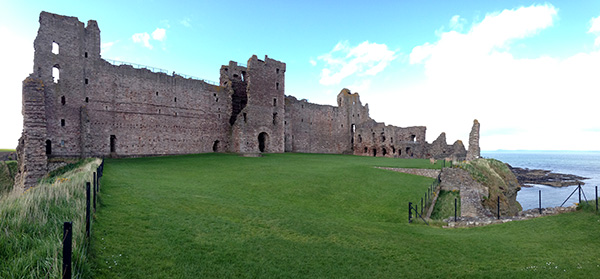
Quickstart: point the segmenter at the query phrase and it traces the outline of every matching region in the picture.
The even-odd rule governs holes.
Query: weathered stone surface
[[[449,224],[443,228],[451,228],[472,227],[485,226],[487,225],[504,223],[513,221],[526,220],[539,217],[546,216],[555,215],[564,213],[568,212],[572,212],[576,210],[576,206],[572,206],[568,207],[557,207],[543,208],[541,215],[539,209],[532,209],[520,212],[514,216],[501,216],[499,220],[497,217],[463,217],[457,218],[457,221],[454,221],[454,217],[443,220]]]
[[[382,167],[378,167],[376,168],[394,171],[404,173],[422,176],[433,178],[438,178],[440,174],[441,170],[431,169],[426,169],[406,168],[398,168]]]
[[[491,212],[483,206],[482,201],[489,196],[488,188],[474,180],[468,172],[462,169],[456,168],[444,168],[441,173],[441,183],[440,185],[442,190],[451,191],[459,190],[461,199],[461,217],[466,217],[470,218],[486,216],[491,216]]]
[[[470,161],[475,159],[480,158],[479,135],[480,137],[480,124],[477,119],[475,119],[469,137],[469,147],[467,153],[466,159]]]

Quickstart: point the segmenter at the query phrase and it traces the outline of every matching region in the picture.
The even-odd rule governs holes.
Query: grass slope
[[[203,154],[171,157],[107,160],[100,195],[101,203],[95,222],[91,252],[94,278],[202,278],[223,277],[313,278],[326,277],[366,278],[422,278],[443,277],[544,278],[553,277],[576,278],[592,277],[600,271],[599,216],[591,212],[579,212],[527,221],[469,229],[445,229],[407,223],[407,202],[419,200],[433,179],[372,168],[374,166],[431,168],[428,161],[334,155],[302,154],[269,154],[261,158],[246,158],[225,154]]]
[[[50,182],[43,182],[21,194],[14,191],[7,195],[0,198],[0,278],[62,278],[62,250],[63,222],[68,221],[73,221],[73,255],[72,270],[73,278],[85,278],[90,277],[90,264],[87,260],[87,250],[84,239],[85,223],[85,182],[90,181],[92,173],[101,161],[97,159],[88,159],[77,168],[60,173],[56,172],[58,178]]]

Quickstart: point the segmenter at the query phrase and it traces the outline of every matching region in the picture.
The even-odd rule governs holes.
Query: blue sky
[[[230,60],[245,63],[251,55],[268,56],[286,63],[286,94],[321,104],[335,104],[337,94],[343,87],[359,93],[363,103],[369,103],[372,119],[399,126],[424,125],[428,127],[427,139],[430,143],[444,130],[450,143],[459,138],[466,143],[473,119],[481,121],[481,145],[484,150],[509,149],[560,150],[600,150],[600,118],[596,112],[600,87],[600,19],[600,1],[376,1],[368,4],[364,1],[30,1],[3,1],[0,13],[0,54],[5,64],[0,73],[0,98],[3,104],[0,114],[0,147],[15,147],[22,128],[21,109],[21,82],[33,69],[33,43],[37,30],[40,10],[76,17],[81,21],[97,20],[101,31],[102,57],[146,65],[210,80],[217,81],[219,68]]]

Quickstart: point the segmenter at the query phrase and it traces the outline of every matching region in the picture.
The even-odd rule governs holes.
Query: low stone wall
[[[484,186],[473,179],[467,171],[457,168],[444,168],[441,174],[441,190],[454,191],[459,190],[461,199],[461,217],[476,217],[489,216],[492,214],[482,206],[482,198],[488,196],[488,189]]]
[[[517,216],[503,217],[497,220],[497,217],[461,217],[455,222],[453,217],[444,220],[444,222],[448,222],[448,225],[443,228],[455,228],[474,227],[483,226],[521,220],[526,220],[539,217],[546,216],[561,214],[562,213],[576,211],[576,205],[566,207],[555,207],[543,208],[541,215],[538,208],[519,212]]]
[[[394,171],[404,173],[422,176],[433,178],[438,178],[439,175],[441,171],[440,170],[432,169],[425,169],[405,168],[398,168],[380,167],[376,167],[376,168]]]

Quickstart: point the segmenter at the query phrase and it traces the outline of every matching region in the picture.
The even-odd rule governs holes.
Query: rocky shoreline
[[[531,184],[537,184],[550,186],[555,187],[563,187],[582,184],[583,186],[585,183],[581,180],[590,179],[588,178],[570,174],[555,173],[548,170],[535,169],[521,168],[517,167],[513,167],[508,164],[507,165],[517,178],[522,187],[531,187]]]

